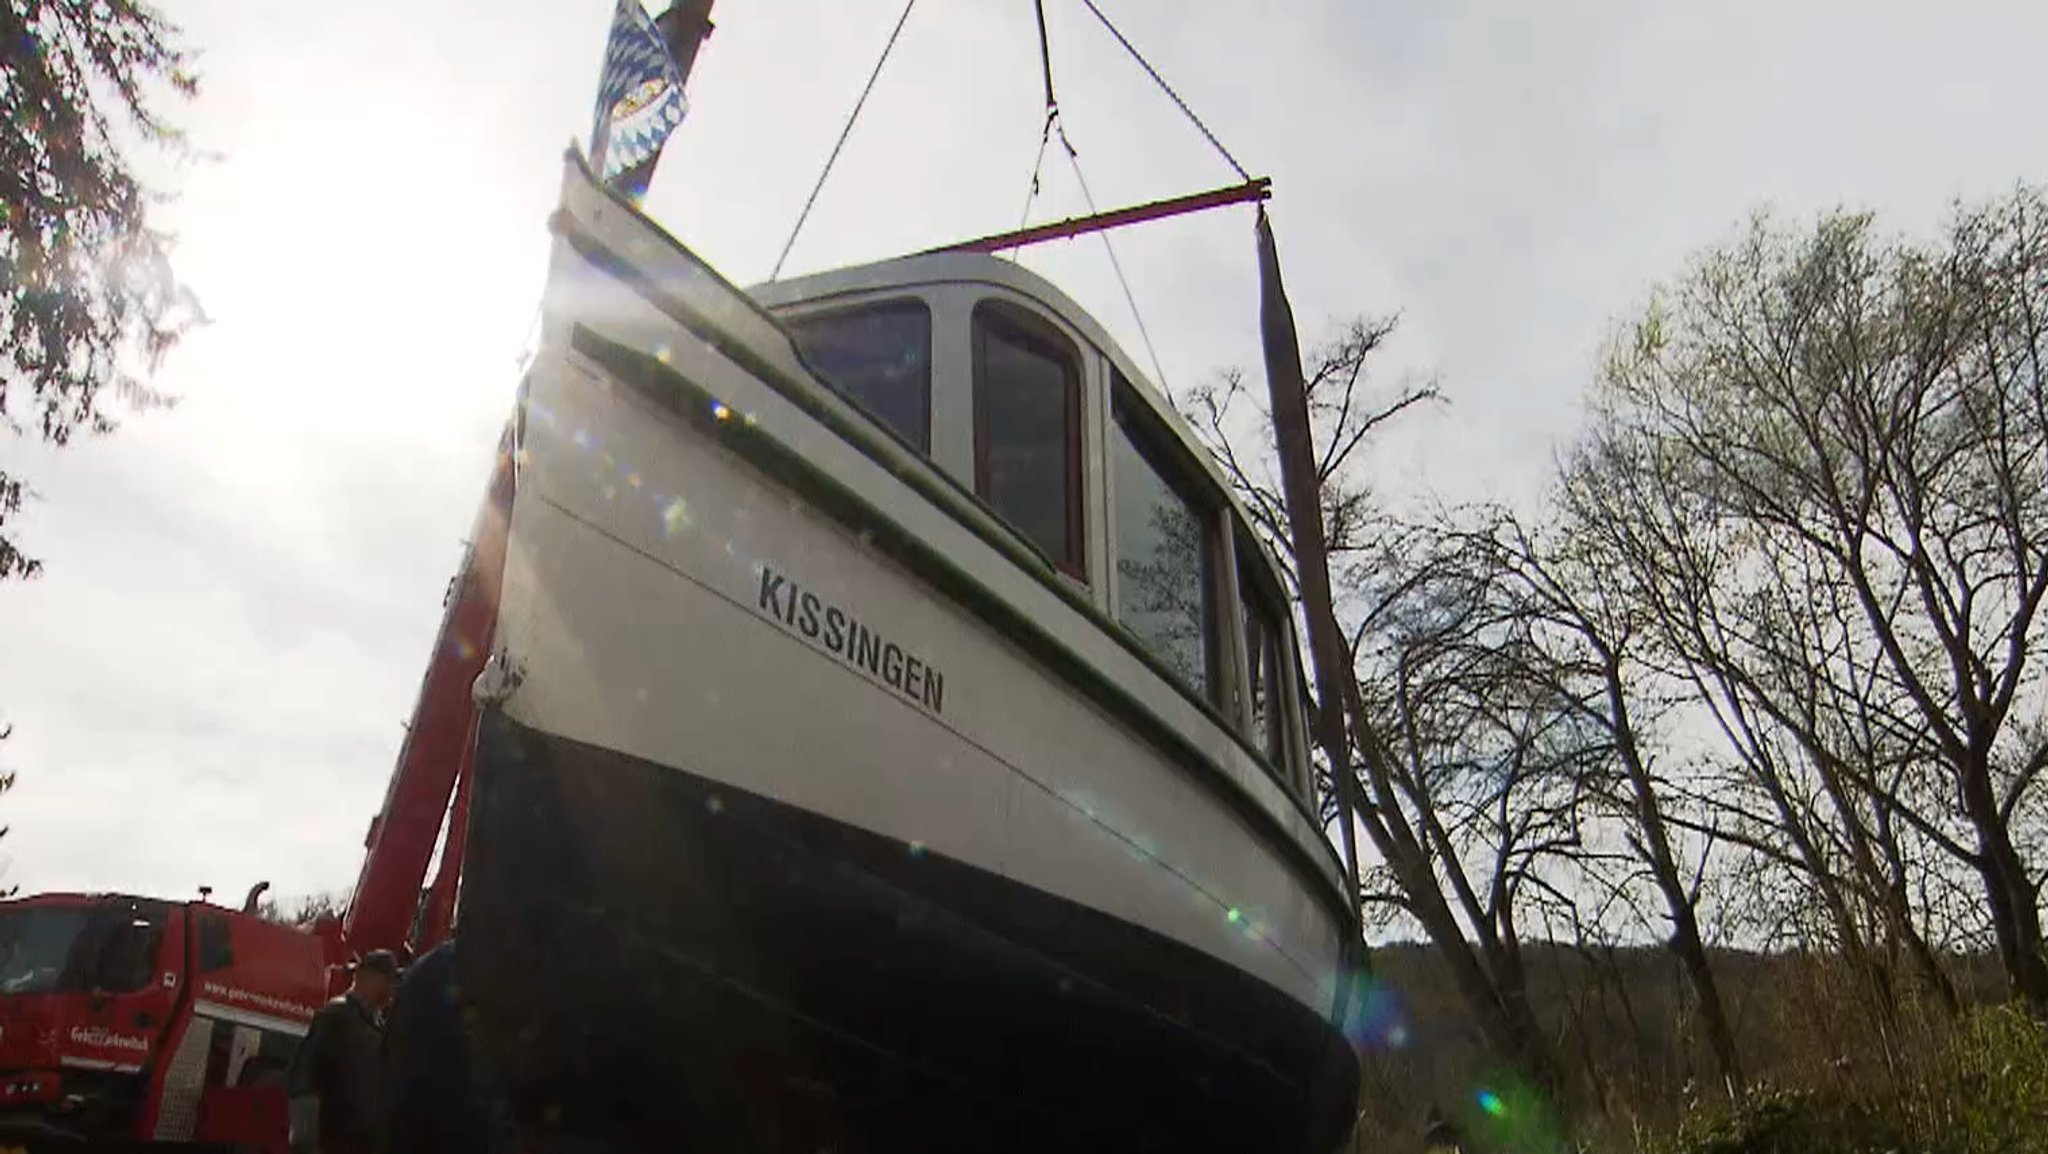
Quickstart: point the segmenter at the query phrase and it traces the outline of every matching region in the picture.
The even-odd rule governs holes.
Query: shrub
[[[1685,1116],[1669,1139],[1651,1147],[1665,1154],[2048,1154],[2048,1031],[2015,1006],[1970,1012],[1943,1043],[1894,1076],[1815,1091],[1760,1084],[1733,1105],[1699,1106]]]

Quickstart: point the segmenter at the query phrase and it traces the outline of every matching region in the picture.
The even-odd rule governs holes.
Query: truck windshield
[[[46,993],[58,988],[67,968],[73,946],[88,924],[93,913],[89,907],[31,906],[0,911],[0,994]]]

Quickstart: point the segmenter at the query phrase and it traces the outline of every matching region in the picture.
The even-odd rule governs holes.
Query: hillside
[[[1682,1128],[1693,1137],[1735,1113],[1751,1124],[1772,1123],[1779,1115],[1887,1094],[1897,1097],[1947,1066],[1954,1025],[1940,1010],[1907,998],[1888,1022],[1833,958],[1720,950],[1711,956],[1727,998],[1753,1097],[1739,1110],[1714,1072],[1713,1057],[1692,1027],[1687,983],[1668,951],[1643,946],[1588,954],[1563,945],[1536,943],[1523,948],[1533,1010],[1557,1045],[1575,1134],[1592,1148],[1619,1151],[1660,1145]],[[1489,1057],[1429,946],[1402,943],[1377,949],[1363,1029],[1366,1045],[1359,1151],[1419,1151],[1432,1106],[1484,1148],[1483,1132],[1507,1134],[1510,1149],[1538,1149],[1540,1136],[1556,1129],[1545,1110]],[[1988,958],[1951,958],[1949,967],[1967,1000],[1986,1006],[2001,996],[1996,961]],[[2015,1013],[2019,1032],[1994,1042],[2048,1055],[2036,1031]],[[1742,1145],[1697,1146],[1722,1151],[1856,1149],[1852,1145]],[[1838,1119],[1822,1127],[1848,1140],[1849,1124]],[[1960,1109],[1967,1099],[1948,1088],[1941,1097]],[[2033,1102],[2048,1107],[2048,1085]],[[2048,1141],[2048,1116],[2039,1131]]]

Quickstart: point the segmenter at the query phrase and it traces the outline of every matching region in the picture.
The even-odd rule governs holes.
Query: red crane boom
[[[471,772],[477,711],[471,692],[492,648],[514,486],[511,434],[509,427],[500,443],[486,495],[473,528],[467,558],[450,591],[446,611],[381,811],[372,821],[365,840],[366,856],[341,929],[348,952],[358,954],[380,947],[415,955],[445,941],[451,922],[467,827],[468,777]],[[448,841],[432,887],[422,896],[421,887],[445,827]]]

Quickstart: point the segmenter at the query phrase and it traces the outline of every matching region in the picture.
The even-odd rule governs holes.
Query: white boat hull
[[[693,1133],[702,1149],[1329,1149],[1348,1123],[1356,1073],[1340,1027],[1348,931],[1325,866],[1286,826],[1134,710],[1104,704],[1118,672],[1011,628],[1012,590],[975,580],[975,547],[919,534],[917,494],[844,446],[760,379],[568,251],[558,255],[549,343],[529,378],[497,638],[516,686],[482,721],[460,933],[487,1032],[499,1041],[515,1105],[559,1130],[636,1141]],[[494,957],[552,959],[540,974],[491,966]]]

